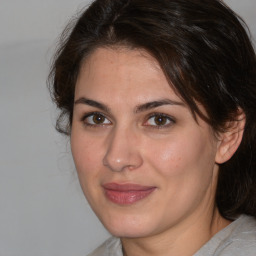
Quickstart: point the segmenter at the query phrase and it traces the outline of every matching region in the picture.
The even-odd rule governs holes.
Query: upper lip
[[[105,183],[104,185],[103,183],[103,188],[108,190],[112,190],[124,192],[129,191],[143,191],[153,189],[157,187],[153,186],[146,186],[137,184],[129,183],[122,184],[116,183]]]

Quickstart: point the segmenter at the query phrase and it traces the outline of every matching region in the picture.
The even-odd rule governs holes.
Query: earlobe
[[[243,136],[244,129],[246,121],[246,118],[244,113],[240,108],[236,120],[229,122],[227,126],[226,131],[220,134],[219,139],[217,151],[216,155],[215,160],[217,164],[221,164],[229,160],[234,154],[238,148],[242,140]]]

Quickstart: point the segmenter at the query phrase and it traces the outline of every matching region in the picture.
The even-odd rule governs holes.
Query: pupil
[[[105,119],[105,117],[102,117],[104,116],[97,114],[99,115],[94,115],[93,119],[94,123],[99,124],[103,123]]]
[[[157,116],[159,117],[155,117],[155,123],[158,125],[164,125],[166,122],[166,117],[162,116]]]

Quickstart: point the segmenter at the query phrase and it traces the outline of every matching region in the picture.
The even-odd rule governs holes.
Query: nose
[[[134,170],[138,168],[142,165],[143,161],[142,157],[141,157],[139,148],[140,148],[139,142],[136,138],[135,133],[128,129],[114,129],[109,136],[107,143],[108,143],[105,155],[103,159],[103,165],[107,167],[112,171],[119,172],[125,170]]]

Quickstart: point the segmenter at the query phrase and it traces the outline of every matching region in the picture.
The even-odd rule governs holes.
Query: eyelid
[[[151,128],[158,128],[156,129],[166,128],[173,125],[175,122],[176,124],[176,119],[173,117],[167,114],[157,112],[155,113],[150,113],[147,117],[145,122],[144,123],[144,126],[147,126]],[[161,116],[167,118],[170,122],[170,123],[163,125],[155,125],[145,124],[147,122],[152,118],[157,116]]]
[[[83,125],[95,127],[102,126],[107,126],[111,124],[112,124],[112,123],[108,117],[104,114],[100,112],[96,111],[91,112],[87,113],[82,116],[81,121],[85,124]],[[84,121],[89,117],[92,117],[94,115],[99,115],[103,117],[109,121],[109,123],[105,124],[107,123],[98,124],[94,123],[96,124],[92,124]]]
[[[144,122],[143,121],[143,126],[146,126],[150,128],[160,129],[163,128],[167,128],[175,123],[176,123],[176,119],[173,117],[167,114],[159,112],[155,112],[157,113],[152,113],[148,114]],[[98,111],[93,111],[91,112],[85,113],[81,118],[81,122],[83,122],[85,126],[97,127],[108,126],[112,124],[113,124],[109,117],[103,113]],[[89,117],[90,117],[94,115],[99,115],[107,119],[108,123],[103,123],[99,124],[95,123],[95,124],[84,121]],[[151,118],[159,116],[166,118],[169,122],[166,124],[160,125],[154,124],[156,125],[148,124],[147,123]]]

